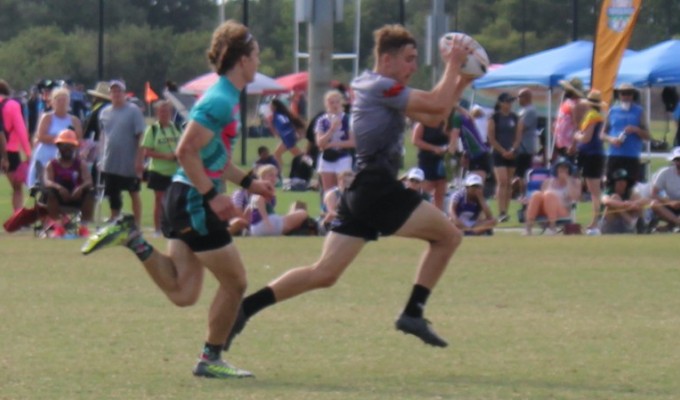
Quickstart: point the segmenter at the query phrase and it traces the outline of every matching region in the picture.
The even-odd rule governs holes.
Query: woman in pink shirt
[[[22,149],[27,159],[31,157],[31,148],[26,127],[21,110],[21,106],[16,100],[9,98],[11,89],[5,80],[0,80],[0,107],[2,114],[2,120],[7,141],[6,151],[9,164],[7,174],[12,190],[12,205],[14,210],[21,208],[23,203],[23,196],[22,187],[23,181],[22,174],[18,173],[21,162],[20,150]]]

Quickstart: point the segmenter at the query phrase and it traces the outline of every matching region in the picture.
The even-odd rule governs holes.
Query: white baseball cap
[[[109,86],[112,87],[117,86],[121,88],[124,92],[126,90],[126,86],[124,82],[121,80],[112,80],[109,82]]]
[[[469,174],[465,179],[465,185],[466,187],[475,186],[483,186],[483,181],[482,177],[476,174]]]
[[[680,147],[675,147],[673,149],[668,157],[669,162],[670,161],[674,161],[676,159],[680,158]]]
[[[423,181],[425,178],[423,170],[419,168],[413,168],[409,170],[409,171],[406,178],[409,180],[414,179],[419,181]]]

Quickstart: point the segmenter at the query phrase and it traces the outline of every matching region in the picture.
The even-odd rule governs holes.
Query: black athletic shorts
[[[140,179],[136,177],[127,177],[115,174],[106,173],[102,172],[102,176],[104,181],[105,187],[105,193],[107,196],[118,195],[120,192],[125,191],[132,193],[140,191]]]
[[[581,172],[581,176],[584,178],[593,179],[600,179],[603,177],[604,167],[604,162],[605,158],[604,155],[598,155],[578,154],[578,167]]]
[[[630,182],[636,182],[640,181],[640,163],[639,158],[634,157],[614,156],[610,156],[607,160],[607,178],[610,179],[614,171],[618,169],[626,169]]]
[[[232,239],[227,229],[228,223],[219,219],[204,200],[201,194],[192,186],[179,182],[173,182],[165,192],[163,200],[163,213],[161,223],[164,236],[171,239],[178,239],[186,243],[192,251],[197,252],[213,250],[223,247],[231,243]]]
[[[21,159],[20,154],[19,152],[14,152],[8,151],[6,152],[9,165],[9,168],[7,172],[15,172],[21,163]]]
[[[443,157],[420,157],[418,161],[418,167],[423,170],[426,181],[431,181],[446,180],[446,175]]]
[[[41,203],[46,204],[49,196],[54,196],[57,200],[59,205],[62,206],[74,208],[80,208],[85,200],[86,196],[90,196],[93,194],[91,190],[84,193],[79,199],[73,200],[68,202],[64,201],[59,192],[56,188],[50,187],[44,189],[41,193]]]
[[[507,159],[504,157],[499,153],[495,151],[494,150],[492,154],[493,156],[494,168],[515,168],[516,166],[516,159]]]
[[[405,223],[422,200],[421,195],[415,191],[404,187],[389,171],[382,169],[373,169],[369,167],[359,172],[350,187],[346,189],[341,198],[337,218],[331,223],[331,230],[338,233],[370,240],[377,240],[379,235],[388,236],[396,232]]]
[[[488,175],[490,175],[492,171],[490,155],[489,153],[483,153],[473,158],[469,159],[468,164],[468,170],[472,172],[473,171],[484,171]]]
[[[152,171],[148,171],[148,178],[147,187],[152,190],[162,192],[166,191],[172,182],[172,176],[165,175]]]
[[[522,153],[524,154],[517,154],[515,160],[515,176],[524,179],[527,172],[532,166],[533,158],[533,154],[528,154]]]

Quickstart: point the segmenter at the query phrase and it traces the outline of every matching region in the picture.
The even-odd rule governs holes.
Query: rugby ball
[[[487,54],[484,48],[473,38],[463,33],[455,32],[451,32],[443,35],[439,41],[439,47],[440,53],[443,59],[446,59],[453,46],[454,41],[458,41],[470,49],[470,53],[468,56],[467,60],[462,66],[461,72],[467,75],[478,77],[485,75],[488,69],[490,62]]]

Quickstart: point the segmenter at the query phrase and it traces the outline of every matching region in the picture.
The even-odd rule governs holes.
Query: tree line
[[[211,32],[218,22],[218,9],[214,0],[104,0],[104,78],[124,78],[131,90],[141,93],[145,81],[150,81],[154,89],[161,90],[166,79],[182,83],[208,70],[205,54]],[[69,78],[92,87],[97,79],[97,66],[99,18],[99,2],[92,0],[0,0],[0,76],[16,88],[27,88],[41,78],[60,79]],[[449,29],[469,33],[484,45],[493,63],[503,63],[527,54],[564,44],[571,40],[575,31],[580,39],[592,40],[601,0],[444,0]],[[294,0],[249,0],[249,27],[261,44],[262,73],[272,76],[287,74],[293,71]],[[673,0],[645,0],[630,48],[642,49],[680,33],[680,2]],[[400,22],[399,0],[362,0],[360,54],[360,68],[371,68],[372,31],[383,24]],[[431,0],[406,0],[405,5],[405,23],[418,39],[420,48],[424,48],[425,22],[431,7]],[[354,39],[354,0],[345,0],[344,22],[335,25],[334,44],[337,52],[351,52]],[[240,20],[243,14],[242,1],[231,0],[225,4],[225,17]],[[335,61],[333,69],[338,80],[347,81],[351,78],[351,62]],[[414,86],[426,87],[430,81],[430,68],[422,67],[413,79]],[[306,50],[306,27],[300,26],[300,50]],[[574,3],[578,11],[575,28],[573,19]]]

